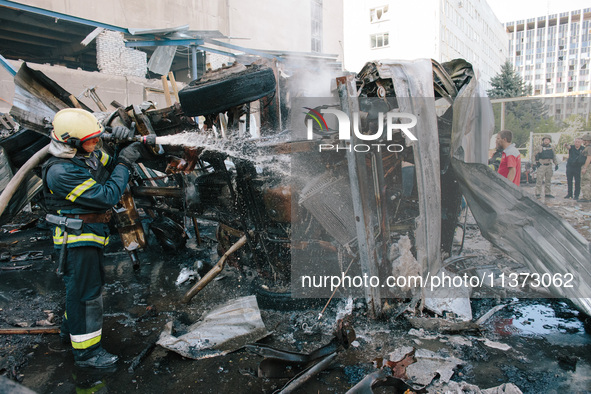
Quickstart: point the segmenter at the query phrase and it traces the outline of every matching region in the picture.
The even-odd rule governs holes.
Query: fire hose
[[[2,215],[9,203],[12,197],[28,173],[34,168],[42,163],[48,154],[49,144],[33,155],[17,172],[12,178],[4,190],[0,195],[0,216]],[[137,141],[149,146],[156,146],[156,135],[148,135],[146,136],[136,136],[131,139],[131,141]],[[109,134],[105,134],[101,137],[108,141],[113,139]]]
[[[49,144],[33,155],[17,172],[12,178],[0,196],[0,217],[8,205],[12,197],[28,173],[34,168],[43,162],[48,154]]]

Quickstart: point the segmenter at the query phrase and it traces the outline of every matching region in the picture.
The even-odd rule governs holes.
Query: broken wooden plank
[[[27,328],[0,328],[0,335],[20,335],[41,334],[60,334],[60,327],[29,327]]]
[[[178,94],[178,89],[174,75],[172,71],[171,70],[168,74],[168,77],[170,81],[175,98],[177,103],[179,103],[180,102]]]
[[[70,100],[75,108],[81,108],[81,106],[79,102],[75,96],[71,94],[69,97]]]
[[[162,76],[161,79],[163,87],[163,90],[165,97],[167,107],[170,107],[172,104],[169,88],[167,78],[166,76]]]

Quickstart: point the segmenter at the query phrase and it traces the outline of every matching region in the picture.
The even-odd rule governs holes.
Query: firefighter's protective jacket
[[[64,158],[52,157],[44,165],[42,171],[44,182],[44,193],[47,209],[58,214],[76,214],[103,213],[110,209],[120,200],[129,179],[129,171],[126,166],[116,164],[114,159],[98,149],[91,153],[86,155],[77,155],[72,158]],[[70,233],[67,241],[68,247],[87,246],[103,247],[109,242],[109,229],[107,223],[85,223],[80,233]],[[61,248],[63,241],[63,234],[60,228],[56,227],[53,234],[53,240],[56,248]]]

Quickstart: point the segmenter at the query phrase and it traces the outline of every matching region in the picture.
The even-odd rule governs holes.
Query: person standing
[[[551,138],[548,134],[543,136],[541,146],[536,149],[535,157],[536,165],[538,166],[535,192],[536,198],[540,198],[542,190],[542,185],[544,185],[545,197],[548,198],[555,198],[551,193],[551,180],[553,173],[552,164],[554,164],[554,170],[558,170],[558,164],[555,153],[551,144]]]
[[[107,368],[117,363],[118,357],[108,352],[101,346],[103,314],[102,288],[105,282],[103,249],[109,240],[109,222],[112,208],[120,199],[127,185],[134,162],[144,153],[141,143],[132,144],[122,150],[116,159],[95,148],[104,129],[92,113],[81,109],[68,108],[58,111],[54,117],[49,152],[51,156],[42,166],[43,192],[47,209],[61,217],[60,223],[70,218],[82,220],[82,228],[77,231],[66,231],[58,225],[53,232],[53,241],[56,249],[65,248],[65,263],[63,269],[63,278],[66,289],[66,310],[62,324],[63,333],[68,331],[76,367]],[[130,134],[127,128],[119,126],[113,129],[113,134]]]
[[[568,158],[566,168],[566,172],[568,189],[567,194],[564,198],[567,199],[571,198],[578,199],[580,194],[581,171],[581,167],[584,163],[585,159],[583,152],[585,148],[582,144],[582,138],[575,138],[574,145],[572,145],[565,143],[565,146],[568,150]],[[574,182],[574,194],[573,191],[573,180]]]
[[[502,149],[501,161],[498,169],[498,173],[514,183],[514,184],[518,186],[520,185],[521,171],[521,154],[512,142],[512,132],[509,130],[502,130],[497,134],[496,141],[496,145],[497,149]]]
[[[502,147],[497,147],[495,151],[489,160],[488,161],[488,166],[496,172],[498,172],[502,156],[503,151]]]
[[[591,202],[591,138],[591,133],[587,133],[582,137],[585,147],[583,154],[587,158],[581,168],[581,189],[583,198],[578,200],[580,202]]]

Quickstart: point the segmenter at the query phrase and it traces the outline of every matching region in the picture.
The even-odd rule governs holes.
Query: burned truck
[[[151,146],[152,158],[136,165],[136,174],[115,213],[119,234],[133,261],[139,264],[137,250],[148,247],[140,216],[149,218],[149,227],[163,248],[175,250],[184,246],[191,222],[199,239],[199,220],[217,222],[216,239],[221,260],[185,297],[186,302],[228,264],[255,270],[264,286],[300,297],[327,297],[332,295],[302,288],[299,278],[313,271],[322,277],[347,273],[381,277],[399,269],[422,276],[444,270],[446,261],[461,251],[456,235],[465,197],[485,235],[516,212],[503,213],[504,207],[488,206],[473,191],[488,185],[505,194],[510,186],[493,173],[477,174],[488,155],[488,144],[493,127],[492,108],[469,63],[460,59],[441,64],[431,60],[370,62],[356,75],[334,71],[330,73],[290,68],[285,64],[260,61],[247,66],[238,64],[205,75],[179,91],[180,103],[158,110],[149,102],[98,114],[107,128],[122,124],[136,131],[136,138]],[[83,105],[45,76],[23,65],[16,77],[16,98],[11,114],[23,128],[9,138],[18,139],[24,130],[44,136],[57,109]],[[372,286],[359,289],[367,301],[371,315],[380,316],[383,298],[409,296],[434,297],[417,288],[394,293]],[[35,197],[41,184],[35,174],[28,174],[26,194],[13,195],[3,221]],[[564,247],[578,250],[577,264],[583,266],[590,247],[580,236]],[[320,75],[330,87],[320,95],[301,86],[310,86],[311,75]],[[491,233],[489,239],[503,250],[515,251],[505,241],[517,232]],[[105,141],[103,148],[112,154],[131,141]],[[548,268],[545,262],[522,255],[521,259],[535,268]],[[556,294],[573,298],[585,291],[565,293],[559,288]],[[338,115],[349,120],[349,131],[337,121]],[[410,256],[411,264],[399,265],[401,256]],[[583,311],[591,310],[585,300],[577,304]],[[341,295],[352,294],[351,289],[333,289]],[[518,201],[527,197],[511,192]],[[562,225],[567,234],[577,231]],[[31,147],[31,154],[41,147]]]

